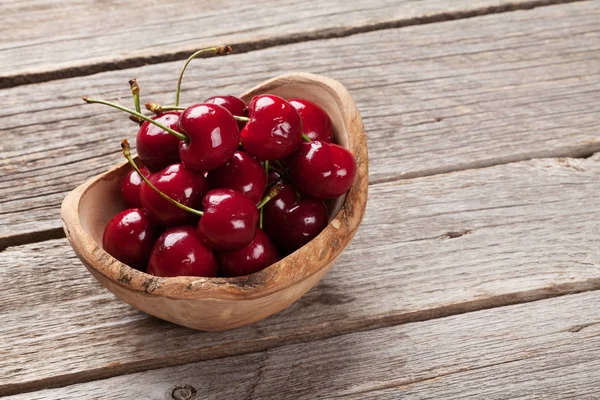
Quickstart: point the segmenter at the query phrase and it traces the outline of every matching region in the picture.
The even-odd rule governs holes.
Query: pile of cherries
[[[85,102],[106,104],[130,113],[133,120],[141,123],[136,140],[139,159],[143,165],[138,166],[133,160],[126,139],[122,144],[123,153],[133,168],[123,179],[121,187],[123,202],[127,208],[111,219],[104,231],[103,246],[108,253],[125,264],[153,275],[165,277],[177,276],[226,277],[246,275],[263,269],[309,242],[327,226],[328,210],[323,200],[341,196],[352,186],[356,175],[356,161],[349,151],[333,143],[332,123],[325,111],[313,102],[301,99],[285,99],[271,94],[255,95],[248,104],[235,96],[215,96],[187,107],[178,107],[179,87],[185,66],[181,73],[174,107],[146,102],[146,108],[154,112],[155,116],[149,117],[141,114],[139,104],[139,88],[134,79],[131,83],[137,111],[107,101],[84,98]]]

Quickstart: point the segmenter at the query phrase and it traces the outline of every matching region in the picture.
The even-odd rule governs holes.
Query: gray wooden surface
[[[285,346],[257,353],[179,366],[22,395],[7,398],[11,400],[35,400],[97,398],[125,398],[166,399],[178,388],[192,387],[198,399],[281,399],[284,392],[286,399],[338,398],[351,399],[377,398],[386,399],[410,399],[469,398],[494,400],[524,398],[594,399],[600,384],[600,361],[597,356],[600,345],[600,291],[475,312],[434,320],[348,334],[313,342]]]
[[[152,0],[138,13],[139,25],[130,25],[132,4],[73,1],[71,11],[81,26],[49,23],[60,18],[53,0],[1,3],[0,12],[31,22],[18,24],[14,17],[0,28],[0,81],[11,87],[0,90],[0,374],[0,394],[22,399],[77,398],[135,398],[172,399],[175,386],[193,385],[199,398],[307,398],[555,398],[598,399],[594,389],[599,385],[597,328],[600,279],[599,209],[600,141],[600,50],[600,3],[591,0],[551,6],[552,1],[427,1],[322,3],[311,12],[295,3],[258,2],[273,11],[259,23],[248,16],[232,33],[207,16],[226,16],[235,5],[195,12],[189,1],[174,10]],[[356,237],[329,275],[314,289],[286,311],[250,327],[223,333],[200,333],[152,318],[115,299],[85,271],[61,233],[58,205],[68,191],[119,160],[118,141],[135,135],[135,125],[111,110],[79,103],[82,93],[130,102],[126,81],[135,75],[142,86],[142,98],[170,102],[181,62],[168,62],[207,39],[189,31],[201,19],[214,39],[240,41],[247,53],[197,61],[187,73],[183,102],[197,101],[215,93],[238,93],[268,77],[293,70],[303,70],[338,78],[350,91],[364,117],[369,142],[371,183],[367,215]],[[158,39],[115,40],[153,25],[161,12],[169,15]],[[121,70],[87,76],[95,68]],[[153,65],[127,69],[141,60]],[[29,79],[49,82],[17,86]]]
[[[600,110],[600,34],[594,30],[600,17],[600,8],[595,1],[542,8],[414,27],[384,30],[339,39],[315,41],[201,61],[189,68],[182,100],[187,103],[201,100],[213,93],[237,93],[269,77],[293,70],[305,70],[339,79],[351,92],[363,115],[369,139],[371,183],[480,167],[538,157],[584,156],[600,149],[596,116]],[[172,100],[180,63],[176,62],[14,88],[5,91],[10,106],[0,109],[0,134],[4,139],[0,153],[3,160],[0,178],[0,246],[25,242],[43,230],[60,233],[59,205],[66,193],[79,183],[105,170],[107,166],[122,160],[119,144],[123,137],[135,137],[135,125],[116,111],[99,106],[83,104],[79,97],[84,94],[97,95],[131,104],[126,80],[136,75],[142,88],[142,98],[165,102]],[[512,32],[498,39],[498,30]]]
[[[0,13],[3,17],[0,27],[0,87],[93,73],[185,58],[196,49],[226,42],[235,46],[241,52],[301,41],[350,35],[357,32],[426,23],[518,9],[526,9],[544,4],[562,3],[566,0],[456,0],[449,2],[442,0],[360,0],[340,2],[336,0],[296,1],[264,0],[249,2],[239,0],[209,1],[180,0],[175,3],[156,0],[110,1],[70,0],[67,4],[59,0],[40,0],[18,1],[9,0],[0,3]]]
[[[70,252],[65,239],[7,248],[4,253],[12,263],[0,266],[7,271],[3,306],[0,310],[0,351],[7,356],[0,363],[0,392],[49,384],[69,383],[82,378],[93,379],[184,362],[258,350],[275,346],[377,327],[600,288],[600,222],[594,217],[600,210],[595,194],[600,191],[600,159],[543,159],[374,185],[371,189],[366,216],[354,241],[322,283],[299,302],[281,314],[249,327],[227,333],[201,333],[164,323],[143,314],[120,302],[99,286]],[[36,333],[24,337],[23,330]],[[32,282],[15,286],[14,282]]]

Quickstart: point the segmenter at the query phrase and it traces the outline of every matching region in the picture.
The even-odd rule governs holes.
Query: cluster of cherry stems
[[[356,162],[351,152],[333,143],[332,123],[325,111],[313,102],[301,99],[286,99],[270,94],[254,96],[248,105],[236,96],[216,96],[188,107],[179,107],[179,94],[184,71],[191,60],[202,53],[227,54],[232,50],[228,45],[200,50],[189,57],[180,73],[174,106],[162,106],[155,103],[146,103],[146,108],[157,115],[149,117],[140,112],[139,87],[135,80],[130,81],[136,111],[111,102],[84,97],[85,102],[105,104],[133,114],[131,119],[141,124],[136,140],[138,155],[144,166],[135,165],[126,139],[122,144],[123,153],[133,168],[122,181],[121,190],[126,209],[111,219],[104,231],[103,248],[114,257],[125,264],[153,275],[166,277],[175,276],[228,277],[245,275],[262,270],[315,238],[327,226],[328,210],[323,200],[341,196],[350,188],[356,177]]]

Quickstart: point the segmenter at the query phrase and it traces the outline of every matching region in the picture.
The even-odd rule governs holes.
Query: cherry
[[[338,145],[317,141],[313,141],[308,143],[304,142],[300,144],[297,150],[289,157],[288,161],[290,176],[297,189],[303,194],[319,199],[336,198],[348,191],[355,179],[357,170],[356,162],[353,155],[346,149]]]
[[[331,119],[321,107],[310,101],[302,99],[290,99],[289,103],[297,110],[301,117],[302,121],[304,134],[310,139],[314,141],[321,141],[331,143],[333,139],[333,135]]]
[[[148,265],[147,273],[157,276],[165,277],[184,276],[190,276],[213,277],[217,276],[218,268],[216,258],[212,250],[204,244],[202,238],[194,226],[179,226],[165,231],[158,239],[152,251]]]
[[[319,200],[310,198],[301,198],[296,195],[294,187],[290,184],[286,183],[282,187],[278,194],[264,206],[264,230],[272,241],[281,248],[289,251],[293,251],[303,246],[319,234],[327,225],[328,221],[327,208],[323,202]]]
[[[302,121],[298,112],[289,102],[277,96],[267,94],[256,96],[252,99],[248,107],[249,115],[249,120],[241,132],[241,140],[245,150],[251,155],[260,160],[280,160],[291,154],[302,140]]]
[[[203,103],[215,104],[219,105],[225,108],[229,111],[235,116],[246,117],[248,116],[248,112],[247,107],[244,101],[238,97],[229,95],[224,96],[215,96],[207,98]],[[237,120],[239,129],[242,129],[245,124],[245,121]]]
[[[242,276],[257,272],[279,261],[280,257],[278,252],[267,236],[261,229],[257,229],[254,240],[248,245],[240,249],[226,252],[218,252],[217,257],[219,261],[220,271],[221,275],[227,277]]]
[[[202,236],[205,243],[218,250],[235,250],[246,246],[251,243],[254,238],[259,217],[259,207],[261,207],[277,194],[279,186],[272,188],[268,195],[257,206],[245,195],[230,189],[216,189],[208,192],[203,200],[204,211],[200,211],[178,201],[162,191],[147,178],[142,175],[145,183],[142,187],[142,201],[144,205],[144,190],[148,187],[169,204],[189,213],[201,217],[198,226],[198,230]],[[121,142],[123,154],[134,169],[139,170],[131,155],[129,145],[126,139]],[[203,174],[196,174],[204,178]]]
[[[104,230],[102,244],[105,251],[121,262],[137,269],[144,270],[151,253],[157,235],[156,230],[145,210],[138,208],[130,208],[122,211],[110,220]]]
[[[281,178],[281,174],[275,171],[271,170],[269,173],[267,180],[267,185],[270,185],[274,183]]]
[[[179,144],[181,140],[163,129],[147,121],[141,125],[137,134],[136,143],[137,151],[140,159],[147,168],[154,172],[162,169],[169,165],[180,162],[179,153]],[[151,119],[162,124],[176,131],[179,131],[179,126],[180,112],[166,112],[153,117]]]
[[[141,186],[142,180],[138,172],[132,169],[124,178],[121,184],[121,192],[124,203],[127,208],[141,208],[140,190]],[[140,171],[146,176],[150,175],[148,169],[144,167],[141,167]]]
[[[236,121],[228,110],[221,106],[214,104],[197,104],[184,109],[179,121],[179,127],[188,137],[188,141],[182,141],[179,146],[179,154],[182,161],[189,169],[200,172],[218,168],[226,164],[230,160],[237,149],[240,139],[239,129]]]
[[[203,236],[205,243],[216,250],[234,250],[242,248],[250,244],[255,236],[259,214],[256,204],[248,197],[239,192],[229,189],[215,189],[208,192],[203,200],[204,212],[198,225],[198,230]]]
[[[149,176],[148,181],[162,192],[171,198],[188,207],[197,208],[201,206],[203,197],[208,190],[208,186],[204,175],[190,170],[181,163],[177,163]],[[169,227],[186,224],[194,224],[197,220],[196,216],[172,204],[164,198],[145,182],[141,186],[140,194],[142,206],[147,210],[152,220],[160,226]]]
[[[227,188],[235,190],[246,195],[256,204],[260,202],[266,187],[266,176],[265,171],[259,162],[245,152],[237,151],[229,163],[208,173],[208,184],[211,189],[222,188]]]

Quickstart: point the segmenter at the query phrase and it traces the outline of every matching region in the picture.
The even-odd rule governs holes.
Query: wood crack
[[[436,23],[515,11],[526,10],[547,6],[584,1],[588,0],[533,0],[526,3],[512,3],[469,10],[452,12],[443,12],[427,16],[387,21],[352,27],[331,28],[309,32],[291,34],[264,39],[245,42],[231,43],[238,54],[301,42],[329,39],[340,38],[373,31]],[[80,76],[85,76],[103,72],[139,67],[146,65],[164,63],[186,59],[195,48],[185,50],[146,56],[131,57],[116,61],[105,61],[35,73],[27,73],[4,76],[0,77],[0,89]]]

